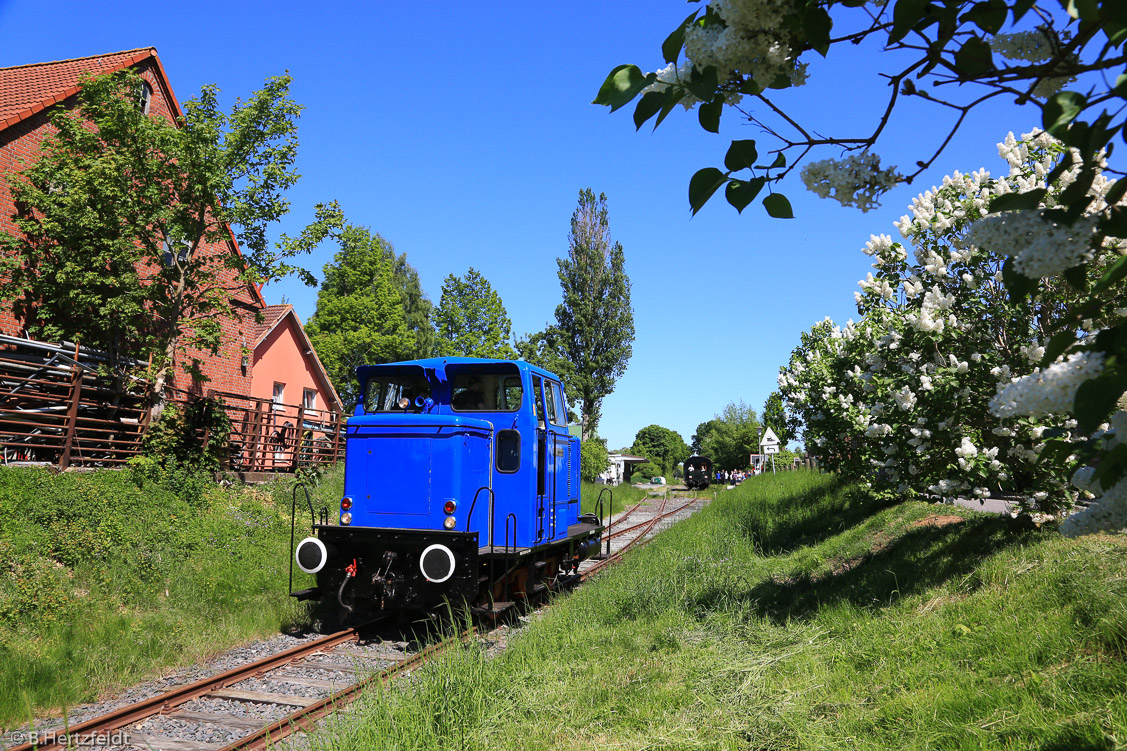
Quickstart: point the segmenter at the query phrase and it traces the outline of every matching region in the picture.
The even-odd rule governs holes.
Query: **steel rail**
[[[299,709],[287,716],[241,738],[222,748],[221,751],[257,751],[268,748],[273,744],[295,733],[307,729],[319,719],[356,699],[363,690],[378,681],[384,686],[400,674],[422,664],[445,651],[455,644],[463,642],[474,633],[471,629],[456,636],[450,637],[431,646],[313,704]]]
[[[278,668],[307,655],[357,639],[357,629],[350,628],[308,643],[296,646],[273,655],[195,682],[174,688],[168,691],[117,709],[109,713],[51,733],[46,742],[40,743],[36,740],[11,748],[6,751],[52,751],[73,746],[89,746],[105,745],[105,737],[130,724],[172,709],[191,700],[264,672]]]
[[[608,567],[623,560],[624,554],[629,550],[647,543],[654,538],[644,539],[649,532],[657,523],[690,507],[699,499],[695,499],[673,510],[665,511],[666,499],[658,513],[655,517],[634,527],[646,526],[647,528],[610,557],[600,561],[580,575],[580,582],[586,582],[596,574]]]

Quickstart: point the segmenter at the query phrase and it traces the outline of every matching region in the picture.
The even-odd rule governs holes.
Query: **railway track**
[[[317,720],[351,702],[367,687],[395,679],[453,646],[473,637],[472,629],[411,653],[403,642],[366,643],[358,629],[350,628],[198,681],[178,687],[64,729],[28,732],[29,741],[7,751],[49,751],[78,747],[97,747],[104,751],[142,749],[149,751],[249,751],[262,749],[312,725]],[[582,564],[580,581],[585,581],[621,559],[626,552],[647,542],[661,529],[703,502],[666,495],[655,508],[643,501],[617,516],[607,534],[609,552]]]

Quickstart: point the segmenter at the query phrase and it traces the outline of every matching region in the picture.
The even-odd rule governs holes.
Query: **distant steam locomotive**
[[[461,358],[435,358],[358,368],[363,397],[346,427],[345,484],[337,524],[315,524],[315,535],[301,540],[293,554],[299,569],[316,576],[315,588],[290,593],[297,598],[336,602],[345,621],[355,621],[391,611],[425,611],[447,602],[468,604],[479,612],[495,613],[546,590],[557,589],[578,579],[578,562],[599,552],[602,525],[595,515],[580,515],[579,440],[568,433],[566,403],[558,376],[524,362]]]
[[[709,486],[712,464],[708,458],[701,456],[693,456],[685,460],[683,472],[685,485],[689,489],[705,489]]]

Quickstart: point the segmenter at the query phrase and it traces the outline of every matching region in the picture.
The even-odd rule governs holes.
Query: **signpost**
[[[778,453],[780,441],[771,428],[768,426],[760,439],[760,450],[763,455],[771,454],[771,459],[772,473],[774,477],[775,472],[774,455]]]

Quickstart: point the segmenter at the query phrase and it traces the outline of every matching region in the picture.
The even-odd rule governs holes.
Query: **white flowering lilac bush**
[[[1100,372],[1103,355],[1087,352],[1075,353],[1059,363],[1041,369],[1046,342],[1081,296],[1071,286],[1052,279],[1040,279],[1029,297],[1012,297],[1002,281],[1008,255],[978,242],[981,227],[993,219],[988,208],[997,197],[1037,184],[1043,192],[1042,208],[1052,207],[1073,182],[1066,169],[1049,184],[1045,180],[1069,152],[1045,134],[1030,134],[1019,141],[1011,136],[998,148],[1009,163],[1009,173],[996,179],[983,170],[969,174],[956,173],[914,200],[910,214],[897,223],[905,244],[885,235],[873,236],[864,248],[874,266],[855,295],[861,319],[840,328],[825,320],[806,333],[778,380],[789,407],[805,420],[807,444],[830,466],[870,485],[912,495],[977,498],[1001,494],[1014,497],[1029,511],[1053,515],[1071,506],[1076,494],[1053,463],[1039,460],[1050,435],[1071,446],[1076,423],[1068,416],[1078,384]],[[1099,252],[1091,270],[1106,268],[1118,255],[1113,242]]]
[[[1108,118],[1095,129],[1079,128],[1070,142],[1090,158],[1114,135],[1113,120],[1123,125],[1126,88],[1099,74],[1121,69],[1127,22],[1123,0],[1088,0],[1070,3],[1032,0],[974,0],[867,2],[863,0],[706,0],[676,28],[660,47],[667,66],[646,75],[637,65],[619,65],[606,78],[594,102],[617,109],[638,98],[633,117],[638,127],[654,117],[658,126],[678,104],[697,111],[702,129],[717,133],[722,112],[730,107],[772,138],[771,157],[758,164],[754,141],[732,142],[722,170],[712,167],[699,170],[689,184],[689,202],[694,213],[723,185],[727,200],[741,212],[766,186],[775,186],[812,153],[830,147],[836,155],[807,163],[800,173],[807,188],[821,196],[867,211],[890,186],[918,177],[936,161],[964,120],[959,116],[946,137],[922,148],[931,157],[917,160],[915,172],[900,174],[894,167],[880,168],[876,145],[906,98],[966,114],[997,95],[1043,108],[1045,128],[1056,135],[1069,134],[1073,120],[1089,109]],[[842,137],[802,123],[774,100],[773,91],[807,86],[809,62],[814,55],[829,58],[842,45],[861,45],[890,66],[880,74],[890,83],[886,102],[858,102],[856,108],[873,112],[874,125],[868,136]],[[772,189],[762,202],[772,217],[790,217],[789,201]],[[1062,90],[1077,82],[1085,93]]]

